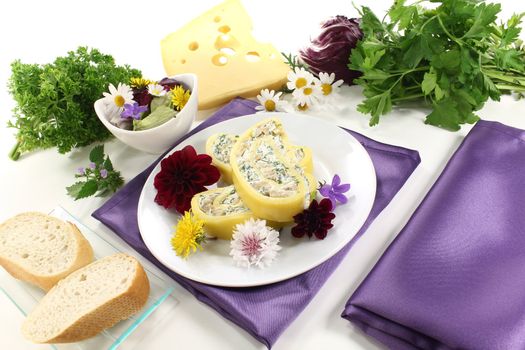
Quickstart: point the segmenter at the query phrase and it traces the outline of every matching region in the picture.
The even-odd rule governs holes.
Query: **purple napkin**
[[[393,349],[525,349],[525,131],[494,122],[479,121],[467,136],[411,219],[347,303],[343,316],[365,332]]]
[[[101,207],[93,213],[94,217],[109,227],[136,250],[196,296],[201,301],[212,307],[223,316],[240,326],[269,348],[273,345],[279,336],[307,305],[339,264],[355,241],[359,238],[374,219],[390,201],[420,162],[418,152],[376,142],[356,133],[348,131],[362,143],[369,153],[374,164],[377,176],[377,193],[373,208],[365,224],[351,242],[336,255],[321,265],[297,277],[270,285],[248,288],[232,288],[218,287],[195,282],[180,276],[166,268],[152,256],[142,241],[137,224],[137,204],[144,183],[157,162],[153,164],[132,180]],[[257,102],[241,99],[234,99],[191,132],[190,135],[216,123],[240,116],[254,113]]]

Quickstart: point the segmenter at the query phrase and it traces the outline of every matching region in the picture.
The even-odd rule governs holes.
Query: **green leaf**
[[[361,77],[364,79],[373,80],[384,80],[390,78],[391,76],[390,74],[385,72],[378,69],[369,69],[371,70],[366,70],[365,74]]]
[[[401,30],[405,29],[409,26],[413,19],[416,14],[417,16],[417,10],[416,6],[404,6],[406,0],[399,0],[394,2],[394,5],[390,9],[388,13],[390,18],[394,23],[398,23],[398,28]]]
[[[435,92],[435,96],[437,101],[439,101],[445,97],[445,93],[444,92],[440,87],[440,86],[436,84],[434,92]]]
[[[83,185],[75,197],[75,201],[76,200],[88,197],[93,195],[97,192],[98,188],[98,185],[96,180],[87,180]]]
[[[421,35],[414,38],[408,45],[408,49],[403,56],[403,60],[407,65],[409,67],[414,68],[419,65],[422,59],[432,54],[432,52],[425,37]]]
[[[90,153],[89,156],[90,161],[96,164],[102,164],[104,160],[104,145],[98,145],[93,148]]]
[[[435,68],[444,69],[450,71],[457,71],[457,69],[461,63],[461,55],[459,50],[455,49],[448,51],[444,52],[434,57],[434,59],[432,63]]]
[[[66,187],[67,193],[70,196],[76,199],[85,183],[86,182],[77,182],[72,185],[68,187]]]
[[[361,17],[360,27],[367,36],[374,33],[382,33],[385,29],[380,21],[369,7],[363,6],[360,11]]]
[[[380,116],[387,113],[391,111],[392,105],[391,101],[390,92],[386,91],[387,92],[368,98],[360,104],[358,106],[358,111],[369,114],[372,116],[369,123],[370,126],[378,125]]]
[[[497,18],[497,14],[501,11],[501,4],[488,4],[482,3],[475,7],[473,18],[474,16],[474,21],[468,32],[464,34],[462,38],[482,37],[489,33],[488,32],[489,25],[495,22]]]
[[[424,78],[422,84],[421,83],[421,88],[424,94],[427,95],[431,93],[436,87],[436,83],[437,77],[435,72],[431,71],[424,74]]]
[[[495,52],[496,63],[499,68],[504,69],[515,69],[521,71],[525,69],[523,58],[524,53],[523,51],[519,51],[515,49],[496,49]]]
[[[441,127],[449,130],[456,131],[460,129],[459,123],[460,125],[461,118],[458,111],[455,107],[456,106],[455,102],[448,99],[442,99],[439,103],[433,104],[433,110],[426,118],[425,123],[428,124]]]
[[[362,69],[367,70],[365,69],[370,69],[374,68],[379,61],[384,55],[385,54],[385,50],[374,51],[368,50],[370,51],[366,52],[367,56],[364,60],[362,64]]]
[[[103,167],[109,172],[115,171],[112,163],[109,157],[106,157],[105,161],[104,159]]]

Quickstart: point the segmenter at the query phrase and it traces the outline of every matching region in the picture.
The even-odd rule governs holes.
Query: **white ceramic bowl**
[[[198,87],[196,74],[181,74],[169,77],[186,84],[190,88],[191,94],[187,103],[183,109],[178,113],[176,117],[154,128],[140,131],[127,130],[119,128],[110,123],[106,114],[104,106],[103,99],[100,99],[95,102],[94,107],[97,115],[101,121],[112,134],[124,143],[134,148],[148,153],[159,154],[165,151],[179,139],[189,131],[194,120],[198,109]]]

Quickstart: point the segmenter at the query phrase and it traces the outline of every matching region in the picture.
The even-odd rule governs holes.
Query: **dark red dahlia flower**
[[[161,161],[161,171],[154,177],[154,186],[158,191],[154,201],[166,208],[175,208],[178,212],[182,214],[190,209],[192,197],[196,194],[205,191],[207,186],[214,184],[219,180],[220,174],[217,168],[211,165],[212,158],[205,154],[197,154],[194,148],[188,145],[181,150],[176,151],[172,154]]]
[[[137,102],[140,106],[149,106],[153,98],[153,97],[148,91],[147,87],[143,87],[139,89],[133,89],[133,100]]]
[[[324,239],[327,235],[328,230],[334,226],[331,222],[335,217],[335,214],[331,212],[332,206],[330,199],[325,198],[318,202],[314,199],[310,204],[309,207],[302,212],[294,216],[294,221],[296,224],[291,230],[292,235],[298,238],[302,237],[306,234],[310,238],[314,235],[319,239]]]

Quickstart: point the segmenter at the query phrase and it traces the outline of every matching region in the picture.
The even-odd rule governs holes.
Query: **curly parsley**
[[[17,143],[9,156],[16,161],[21,154],[38,149],[57,147],[60,153],[65,153],[76,147],[86,146],[96,141],[104,141],[110,137],[110,133],[97,118],[93,106],[94,102],[100,98],[110,83],[128,82],[132,77],[141,77],[141,72],[128,66],[117,66],[112,56],[103,54],[97,50],[80,47],[75,51],[70,51],[66,57],[59,57],[52,63],[43,65],[22,63],[18,60],[11,64],[12,74],[7,87],[17,104],[14,110],[14,120],[8,122],[8,126],[18,129]]]

